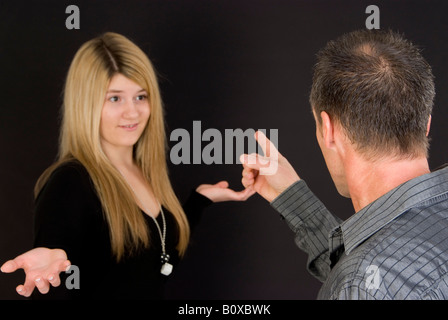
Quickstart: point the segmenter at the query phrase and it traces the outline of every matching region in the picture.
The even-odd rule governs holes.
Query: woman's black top
[[[61,272],[61,285],[55,288],[51,286],[49,294],[42,295],[35,289],[32,299],[164,299],[164,285],[169,277],[161,274],[161,241],[157,227],[151,217],[142,212],[150,232],[150,248],[142,248],[118,262],[112,252],[108,224],[102,210],[102,206],[96,192],[92,181],[85,167],[75,160],[62,165],[54,171],[36,199],[35,208],[35,247],[59,248],[65,250],[72,265],[77,266],[66,272]],[[163,207],[166,223],[166,251],[170,256],[170,263],[174,265],[174,273],[179,260],[179,256],[176,247],[178,240],[177,225],[172,214]],[[192,228],[197,224],[204,208],[212,203],[211,200],[193,190],[183,207]],[[157,219],[159,226],[163,225],[162,215],[158,214]]]

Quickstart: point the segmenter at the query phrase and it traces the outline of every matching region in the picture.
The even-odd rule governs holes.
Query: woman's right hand
[[[60,280],[59,273],[66,270],[70,267],[70,263],[64,250],[60,249],[50,249],[41,247],[33,249],[22,254],[13,259],[6,262],[1,266],[0,270],[5,273],[9,273],[14,272],[18,269],[23,269],[26,275],[24,285],[19,285],[16,289],[21,296],[29,297],[32,293],[35,287],[43,294],[47,294],[50,288],[50,284],[55,287],[59,286],[61,282]]]

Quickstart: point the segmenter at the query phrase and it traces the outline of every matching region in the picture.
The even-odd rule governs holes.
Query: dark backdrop
[[[345,32],[365,27],[365,7],[375,3],[380,9],[381,28],[392,28],[422,47],[424,55],[433,67],[436,78],[437,97],[432,121],[430,163],[433,168],[447,161],[447,92],[446,58],[448,31],[444,1],[322,1],[234,0],[86,1],[18,1],[2,0],[0,6],[0,146],[3,151],[0,160],[0,264],[32,247],[32,190],[37,177],[56,157],[62,85],[71,59],[82,43],[105,31],[119,32],[132,39],[149,55],[160,75],[160,84],[165,104],[168,133],[177,128],[185,128],[191,133],[194,120],[201,120],[202,130],[214,127],[224,134],[224,129],[278,129],[280,150],[289,160],[314,191],[335,214],[344,219],[353,214],[351,203],[337,194],[315,140],[315,129],[308,102],[308,97],[315,54],[327,41]],[[168,298],[175,299],[315,299],[321,284],[305,271],[306,256],[295,246],[292,233],[266,201],[256,194],[246,202],[220,203],[208,208],[192,240],[192,247],[168,284]],[[241,165],[175,165],[169,163],[173,186],[182,201],[197,184],[228,180],[232,188],[241,190]],[[0,299],[19,299],[14,287],[23,281],[23,272],[0,274]],[[80,30],[69,30],[65,27],[66,7],[75,3],[80,9]]]

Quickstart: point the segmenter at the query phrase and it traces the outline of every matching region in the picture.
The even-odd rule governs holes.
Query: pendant
[[[170,275],[171,274],[173,269],[173,265],[169,264],[171,263],[166,262],[162,265],[161,272],[162,274],[166,276]]]
[[[173,265],[169,263],[168,262],[170,258],[170,257],[168,254],[164,253],[161,256],[162,263],[161,273],[166,276],[170,275],[171,274],[173,269]]]

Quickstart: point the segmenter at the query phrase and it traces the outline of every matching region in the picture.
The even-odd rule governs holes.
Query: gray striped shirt
[[[319,292],[318,299],[448,299],[448,167],[413,179],[402,184],[376,200],[343,222],[330,213],[319,199],[312,193],[303,180],[296,182],[270,203],[280,213],[294,233],[297,246],[308,254],[307,267],[310,273],[322,281],[323,285]]]

